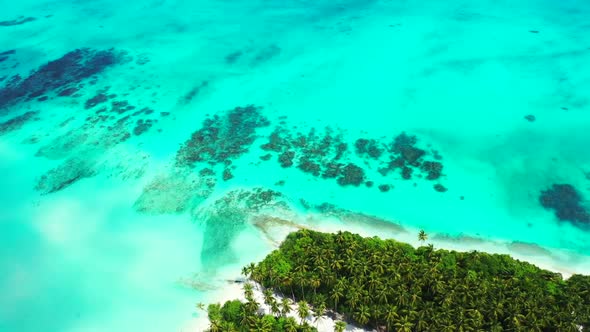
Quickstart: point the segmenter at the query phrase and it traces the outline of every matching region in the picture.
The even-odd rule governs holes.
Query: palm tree
[[[223,321],[220,326],[220,328],[221,332],[238,332],[238,331],[234,323],[232,322],[227,321]]]
[[[457,329],[455,325],[454,325],[452,321],[449,321],[444,324],[446,325],[443,325],[442,330],[444,332],[455,332]]]
[[[281,313],[284,317],[285,316],[291,312],[291,301],[287,298],[282,298],[281,301]]]
[[[221,332],[222,330],[222,321],[218,319],[210,319],[210,324],[209,331],[212,332]]]
[[[321,283],[321,279],[316,276],[312,276],[309,280],[309,285],[313,288],[314,292],[314,296],[316,293],[316,289],[320,287]]]
[[[419,241],[421,241],[423,243],[427,240],[428,236],[425,232],[424,230],[420,230],[418,236]]]
[[[292,297],[291,297],[294,302],[295,298],[293,290],[293,283],[294,279],[293,278],[293,274],[290,272],[288,272],[283,278],[283,283],[284,285],[289,287],[290,288]]]
[[[382,281],[380,278],[380,274],[379,276],[376,272],[371,272],[368,277],[368,287],[369,291],[373,292],[375,289],[376,288],[381,285]]]
[[[246,266],[242,268],[242,273],[246,278],[251,277],[251,276],[255,269],[255,264],[253,263],[251,263]]]
[[[429,324],[428,320],[433,316],[432,312],[433,311],[428,308],[423,308],[423,310],[419,311],[417,315],[415,317],[416,324],[415,329],[418,331],[428,331],[429,329]]]
[[[345,322],[341,321],[336,321],[335,324],[334,328],[334,332],[344,332],[344,331],[346,328],[347,324]]]
[[[385,319],[387,323],[388,327],[388,330],[392,330],[391,328],[397,320],[399,316],[398,313],[398,307],[396,306],[390,305],[388,308]]]
[[[376,292],[377,296],[377,300],[382,304],[388,304],[388,296],[389,292],[387,287],[380,284]]]
[[[272,332],[272,323],[270,320],[266,319],[266,315],[258,319],[252,331],[259,332]]]
[[[338,309],[338,302],[344,295],[343,289],[337,285],[332,289],[332,292],[330,293],[330,297],[334,302],[334,310],[337,311]]]
[[[285,332],[297,332],[298,325],[294,318],[293,317],[290,317],[286,318],[284,326]]]
[[[250,326],[251,322],[252,324],[250,317],[257,317],[255,316],[251,316],[249,310],[245,307],[243,305],[239,318],[240,318],[239,323],[242,326]]]
[[[317,322],[317,320],[324,315],[326,310],[326,306],[324,302],[320,302],[315,308],[314,312],[315,320],[313,321]]]
[[[361,292],[359,288],[355,286],[352,286],[349,290],[348,298],[348,302],[352,310],[356,309],[358,304],[361,302]]]
[[[294,283],[299,285],[301,289],[301,293],[304,300],[305,300],[305,291],[304,287],[306,287],[309,282],[308,277],[306,271],[307,267],[304,264],[300,265],[295,269],[297,270],[294,275]]]
[[[410,320],[408,316],[405,316],[401,318],[399,322],[395,324],[396,327],[398,332],[412,332],[412,328],[414,325]]]
[[[246,299],[249,300],[253,299],[253,287],[252,283],[246,282],[243,287],[245,296]]]
[[[244,266],[241,271],[241,273],[244,277],[248,278],[249,276],[249,272],[248,267]]]
[[[369,321],[371,317],[370,314],[369,308],[365,305],[360,305],[357,311],[353,315],[355,319],[358,323],[362,325],[366,325]]]
[[[309,314],[309,306],[306,301],[301,301],[299,302],[298,303],[298,307],[297,309],[298,315],[301,319],[302,324],[306,318]]]
[[[270,305],[270,310],[273,316],[278,317],[281,313],[281,309],[280,309],[278,301],[276,301],[273,297],[273,299]]]
[[[259,303],[258,303],[253,299],[247,301],[244,306],[248,313],[248,315],[253,315],[257,313],[259,309]]]
[[[263,292],[263,299],[265,304],[270,307],[271,305],[275,300],[272,290],[267,288]]]
[[[205,311],[205,304],[201,302],[198,302],[196,305],[197,310],[200,310]]]
[[[300,326],[302,332],[312,332],[315,330],[306,322],[304,322],[301,326],[301,328]]]
[[[330,268],[337,271],[341,269],[343,264],[346,263],[341,258],[337,257],[332,260],[331,260],[330,264]]]

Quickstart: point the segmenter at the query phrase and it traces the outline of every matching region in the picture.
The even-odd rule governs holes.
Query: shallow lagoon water
[[[238,276],[242,265],[263,258],[288,231],[301,226],[327,230],[347,229],[414,242],[417,228],[427,230],[436,246],[469,250],[476,249],[510,253],[564,273],[590,273],[588,230],[563,220],[539,204],[539,193],[556,183],[571,183],[586,200],[590,197],[589,127],[590,43],[584,18],[589,16],[590,6],[574,1],[478,2],[350,1],[197,1],[113,2],[25,1],[4,6],[0,21],[18,21],[20,16],[37,18],[18,25],[0,25],[0,52],[15,50],[0,65],[1,89],[13,75],[29,76],[30,72],[78,48],[125,51],[119,62],[73,84],[80,89],[71,96],[60,96],[61,88],[46,92],[48,101],[21,98],[0,108],[1,124],[29,111],[38,111],[27,121],[0,132],[1,239],[5,249],[0,252],[0,331],[129,331],[199,330],[190,321],[202,317],[193,304],[220,298],[228,280]],[[376,186],[341,186],[334,180],[279,166],[275,152],[267,162],[259,158],[269,152],[260,148],[277,125],[294,134],[314,128],[321,137],[327,125],[349,146],[347,161],[362,167]],[[256,128],[246,150],[231,157],[232,180],[222,181],[223,163],[178,166],[177,151],[206,120],[218,114],[224,127],[231,109],[255,105],[270,124]],[[379,162],[354,154],[355,139],[363,137],[389,143],[403,131],[418,138],[417,147],[442,155],[443,177],[434,181],[416,177],[404,181],[397,171],[383,178],[378,172]],[[281,193],[254,207],[243,202],[259,199],[255,187]],[[101,92],[116,96],[95,107],[85,108],[87,101]],[[123,120],[124,116],[144,108],[152,110]],[[212,167],[215,176],[202,176],[200,169]],[[381,183],[393,186],[387,193],[376,189]],[[273,215],[284,221],[255,222]],[[444,193],[433,190],[436,182],[449,189]],[[323,203],[333,204],[331,209],[317,209]]]

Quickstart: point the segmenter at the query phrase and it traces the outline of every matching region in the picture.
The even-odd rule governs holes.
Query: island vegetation
[[[264,287],[264,301],[271,308],[272,315],[262,315],[252,293],[252,284],[245,283],[246,303],[237,300],[209,306],[210,331],[315,331],[305,318],[311,314],[317,318],[327,312],[343,314],[342,318],[357,325],[382,331],[526,331],[590,331],[590,276],[574,275],[565,280],[560,275],[514,259],[507,255],[489,254],[475,251],[463,252],[434,249],[432,245],[424,245],[418,248],[392,240],[383,240],[376,237],[366,238],[347,232],[329,234],[306,230],[300,230],[289,235],[279,248],[267,256],[262,262],[245,267],[243,272]],[[338,321],[334,331],[344,331],[345,323]],[[427,239],[427,234],[421,231],[418,238],[424,243]],[[287,316],[291,310],[295,310],[300,320]]]

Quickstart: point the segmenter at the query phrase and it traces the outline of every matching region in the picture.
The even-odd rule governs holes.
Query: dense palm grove
[[[590,276],[575,275],[564,281],[561,275],[540,269],[528,263],[515,260],[506,255],[493,255],[474,251],[467,253],[434,249],[431,245],[414,248],[407,244],[375,238],[365,238],[346,232],[331,234],[303,230],[289,235],[278,250],[274,251],[260,263],[246,268],[252,279],[271,289],[319,311],[328,310],[337,311],[356,324],[384,331],[578,331],[590,331]],[[421,231],[420,238],[425,241],[426,235]],[[286,330],[273,328],[267,331],[282,331]]]

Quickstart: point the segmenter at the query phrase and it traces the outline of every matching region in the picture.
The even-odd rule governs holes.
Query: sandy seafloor
[[[103,70],[72,97],[56,97],[57,90],[48,92],[49,101],[19,100],[0,109],[0,124],[29,111],[38,111],[33,118],[0,133],[0,332],[57,331],[197,331],[203,316],[194,304],[228,298],[228,279],[236,278],[244,264],[264,258],[289,231],[302,227],[332,231],[343,229],[416,243],[417,229],[425,229],[435,247],[508,253],[565,274],[590,272],[590,232],[577,224],[561,220],[539,204],[539,193],[557,183],[572,184],[586,200],[590,197],[590,29],[590,4],[579,1],[375,1],[371,0],[301,1],[173,1],[59,1],[26,0],[2,3],[0,22],[35,16],[36,20],[17,25],[0,26],[0,51],[16,50],[0,66],[0,76],[23,75],[78,48],[125,51],[127,60]],[[313,127],[321,133],[326,125],[342,135],[351,148],[358,136],[388,142],[403,131],[417,137],[419,147],[437,150],[442,157],[443,176],[435,181],[417,177],[404,181],[397,172],[381,178],[374,164],[350,153],[350,160],[363,167],[375,182],[375,187],[338,186],[337,182],[279,166],[275,159],[261,162],[261,146],[278,124],[306,132]],[[223,165],[215,165],[214,185],[207,187],[198,173],[202,166],[178,168],[175,164],[178,149],[202,124],[206,117],[255,104],[271,126],[258,128],[247,152],[232,158],[233,179],[222,181]],[[85,109],[84,102],[105,87],[132,105],[153,109],[153,127],[126,140],[109,142],[114,130],[86,123],[97,108]],[[283,194],[255,208],[246,208],[238,192],[251,192],[255,188],[268,188]],[[394,186],[386,193],[375,188],[381,183]],[[433,190],[435,182],[447,187],[446,193]],[[330,209],[308,208],[324,203],[334,204]],[[132,121],[118,131],[133,130]],[[535,115],[535,121],[526,121],[525,115]]]

